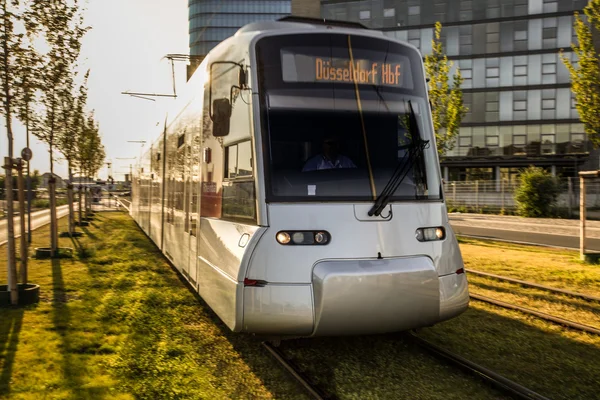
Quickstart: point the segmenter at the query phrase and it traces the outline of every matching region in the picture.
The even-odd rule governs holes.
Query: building
[[[430,53],[435,21],[443,23],[442,36],[445,52],[461,70],[464,79],[463,90],[465,104],[470,110],[463,121],[455,148],[441,160],[446,181],[469,180],[515,179],[520,168],[530,165],[542,166],[559,176],[575,176],[579,169],[598,169],[598,153],[592,150],[579,120],[570,86],[569,74],[558,55],[560,48],[573,60],[570,45],[576,38],[573,26],[573,12],[585,8],[587,0],[378,0],[356,1],[322,0],[322,16],[327,19],[357,21],[371,28],[384,31],[386,35],[410,42],[425,54]]]
[[[45,173],[41,176],[42,180],[39,186],[41,188],[48,188],[49,186],[49,181],[52,176],[54,176],[56,182],[55,184],[55,188],[60,189],[66,188],[67,184],[66,183],[61,177],[56,174],[51,174],[50,172],[46,172],[48,173]]]
[[[269,20],[276,20],[291,14],[298,16],[315,17],[320,17],[320,0],[189,0],[189,42],[191,59],[187,75],[189,79],[206,54],[220,42],[233,35],[240,27],[253,22]]]
[[[189,0],[188,12],[189,16],[189,43],[191,60],[188,68],[187,77],[189,79],[207,53],[220,42],[229,37],[234,35],[237,30],[248,23],[265,20],[275,20],[291,13],[291,0]]]

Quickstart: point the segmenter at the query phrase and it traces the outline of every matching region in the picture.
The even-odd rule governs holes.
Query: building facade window
[[[359,19],[362,20],[367,20],[371,18],[371,12],[368,10],[363,10],[359,12]]]
[[[395,17],[396,13],[394,8],[387,8],[383,10],[383,16],[387,18],[394,17]]]

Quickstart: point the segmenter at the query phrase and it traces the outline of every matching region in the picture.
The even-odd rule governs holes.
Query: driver
[[[347,157],[339,153],[340,148],[340,144],[338,139],[334,137],[326,137],[323,142],[323,148],[322,153],[317,155],[306,162],[302,170],[302,172],[328,169],[343,168],[356,168],[356,165]]]

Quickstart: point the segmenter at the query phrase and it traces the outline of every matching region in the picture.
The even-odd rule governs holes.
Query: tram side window
[[[226,177],[223,186],[222,215],[223,219],[239,220],[245,222],[256,222],[256,208],[255,187],[253,177],[252,149],[251,142],[248,140],[225,148]]]

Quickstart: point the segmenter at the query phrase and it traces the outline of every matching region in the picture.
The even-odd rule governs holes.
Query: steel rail
[[[493,274],[485,272],[468,269],[465,269],[466,272],[471,274],[494,278],[495,279],[507,281],[512,283],[516,283],[521,285],[526,286],[532,287],[544,290],[568,295],[574,297],[580,298],[585,300],[590,301],[600,302],[600,297],[596,297],[583,294],[563,289],[556,288],[550,287],[535,283],[507,277]]]
[[[114,197],[115,201],[125,208],[128,212],[130,211],[131,203],[130,201],[123,199],[120,198],[116,195],[114,195]],[[123,202],[128,202],[129,204],[129,206],[128,206]]]
[[[529,309],[483,296],[471,293],[470,297],[477,300],[499,306],[505,308],[519,311],[528,314],[536,316],[539,318],[553,322],[573,329],[587,332],[596,335],[600,335],[600,329],[553,316],[549,314]]]
[[[455,354],[436,345],[418,336],[414,332],[409,332],[410,337],[419,345],[438,356],[468,371],[490,383],[495,387],[514,396],[516,396],[520,399],[535,400],[549,400],[548,398],[529,389],[493,371],[475,363],[459,355]]]
[[[330,400],[335,400],[336,397],[325,393],[317,387],[309,383],[309,379],[294,365],[292,361],[286,359],[285,355],[270,343],[268,342],[262,342],[262,344],[277,361],[295,378],[314,399],[321,400],[329,399]]]

